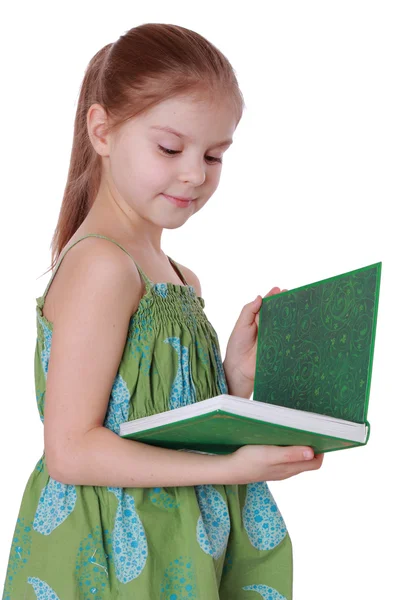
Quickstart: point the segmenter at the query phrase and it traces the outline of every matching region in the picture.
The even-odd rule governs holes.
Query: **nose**
[[[202,158],[200,159],[193,159],[190,161],[182,162],[183,167],[179,176],[179,180],[185,183],[187,182],[192,184],[194,186],[199,186],[203,184],[206,176],[204,163]]]

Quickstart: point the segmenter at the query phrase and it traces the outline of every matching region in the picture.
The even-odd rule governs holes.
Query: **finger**
[[[280,293],[281,291],[279,287],[275,287],[271,289],[264,297],[267,297]]]
[[[238,319],[237,323],[243,326],[249,326],[253,324],[255,319],[256,315],[258,315],[259,310],[262,303],[262,298],[259,294],[256,299],[248,304],[244,305]]]
[[[317,470],[320,468],[322,460],[315,458],[309,461],[305,461],[294,463],[289,463],[281,465],[276,465],[275,468],[279,473],[281,478],[288,478],[299,474],[303,472]]]
[[[275,464],[296,463],[305,461],[306,462],[312,460],[314,457],[314,453],[312,448],[307,446],[269,446],[271,457],[271,462]]]
[[[281,291],[279,287],[273,287],[264,297],[264,298],[281,293],[282,292],[289,291],[286,289],[282,289]],[[261,307],[259,304],[258,311],[256,312],[255,321],[258,327],[259,321],[259,314],[258,312]]]
[[[285,447],[286,450],[291,449],[284,456],[285,460],[281,464],[288,466],[288,472],[294,473],[299,473],[306,470],[316,470],[320,468],[322,464],[324,457],[323,453],[318,454],[314,454],[313,458],[302,458],[296,459],[296,456],[303,454],[309,450],[313,452],[312,448],[306,447],[302,450],[298,447]]]
[[[292,463],[287,464],[288,471],[293,470],[294,473],[299,473],[304,471],[308,471],[317,470],[321,467],[323,460],[323,455],[318,455],[310,460]]]

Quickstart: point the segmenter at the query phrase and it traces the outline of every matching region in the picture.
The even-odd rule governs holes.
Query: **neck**
[[[159,256],[165,256],[161,248],[161,239],[163,228],[156,225],[143,218],[128,205],[119,195],[115,194],[105,180],[102,180],[98,193],[92,206],[85,220],[85,229],[89,228],[92,232],[96,233],[107,231],[107,235],[119,239],[128,240],[129,244],[140,247],[141,249]]]

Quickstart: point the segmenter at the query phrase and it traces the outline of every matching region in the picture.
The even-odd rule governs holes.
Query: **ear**
[[[105,110],[101,105],[96,103],[91,105],[87,113],[87,128],[89,137],[92,144],[97,153],[102,156],[109,156],[110,152],[110,137],[106,132],[106,127],[108,123],[108,118]]]

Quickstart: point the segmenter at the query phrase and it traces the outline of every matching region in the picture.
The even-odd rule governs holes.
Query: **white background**
[[[179,230],[165,231],[163,250],[194,271],[201,281],[206,313],[218,332],[223,357],[228,338],[243,305],[276,285],[290,289],[382,260],[383,270],[369,414],[372,430],[368,446],[326,455],[322,469],[270,485],[291,534],[294,546],[294,600],[368,600],[398,597],[397,575],[399,558],[398,442],[399,412],[399,227],[398,223],[400,136],[399,109],[400,3],[364,0],[253,2],[99,2],[64,2],[9,3],[1,18],[2,85],[1,260],[2,369],[0,559],[0,586],[4,579],[12,536],[25,484],[43,450],[43,429],[36,407],[33,364],[36,337],[35,298],[43,293],[50,274],[40,277],[50,264],[50,241],[56,224],[69,165],[73,126],[79,88],[87,63],[99,48],[114,41],[130,28],[149,21],[179,24],[201,33],[225,53],[235,69],[247,107],[225,158],[220,186],[205,208]]]

